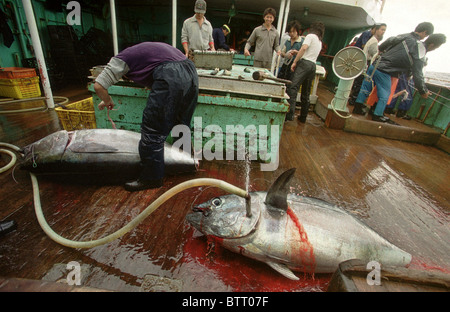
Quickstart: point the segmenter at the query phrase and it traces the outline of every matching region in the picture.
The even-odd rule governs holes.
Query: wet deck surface
[[[274,172],[261,172],[259,163],[251,163],[250,191],[267,190],[276,177],[289,168],[298,168],[290,188],[293,193],[315,197],[337,204],[360,219],[394,244],[413,255],[412,268],[450,273],[450,233],[449,229],[450,195],[450,155],[433,147],[328,129],[316,115],[310,113],[305,125],[296,121],[285,123],[282,136],[279,168]],[[46,236],[35,218],[30,178],[27,173],[16,169],[0,175],[0,220],[16,220],[19,229],[0,238],[0,276],[6,278],[23,278],[39,280],[55,275],[58,265],[76,261],[85,266],[83,286],[117,291],[139,291],[149,276],[162,276],[176,282],[180,291],[325,291],[331,278],[329,274],[311,276],[299,273],[300,281],[289,281],[264,264],[230,252],[219,247],[208,254],[206,238],[189,226],[185,219],[192,206],[224,193],[216,188],[197,187],[183,192],[168,201],[130,233],[106,245],[86,250],[76,250],[59,245]],[[199,173],[166,178],[165,185],[161,189],[132,193],[125,191],[121,185],[96,184],[68,179],[63,181],[50,177],[38,177],[42,206],[48,222],[56,232],[65,237],[76,240],[87,240],[99,238],[117,230],[135,217],[166,190],[184,181],[204,177],[221,179],[245,189],[245,163],[241,161],[201,161]],[[61,129],[55,112],[35,112],[27,114],[0,115],[0,141],[23,146]],[[1,156],[0,167],[8,160],[6,156]]]

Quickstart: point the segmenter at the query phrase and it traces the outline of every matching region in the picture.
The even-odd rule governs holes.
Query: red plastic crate
[[[0,68],[0,79],[10,79],[25,78],[29,78],[37,76],[34,68],[30,68],[12,67],[7,67],[3,68]]]

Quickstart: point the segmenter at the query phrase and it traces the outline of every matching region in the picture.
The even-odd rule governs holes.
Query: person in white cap
[[[185,20],[183,24],[181,36],[181,42],[183,46],[184,50],[186,56],[189,57],[189,50],[208,50],[215,51],[213,36],[212,37],[213,28],[210,22],[206,19],[205,15],[206,11],[206,2],[203,0],[197,0],[195,4],[194,9],[195,15]]]

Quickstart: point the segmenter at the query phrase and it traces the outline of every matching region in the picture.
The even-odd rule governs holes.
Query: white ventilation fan
[[[367,59],[365,53],[360,48],[351,46],[342,49],[335,55],[332,64],[332,69],[336,76],[340,79],[336,93],[330,105],[334,112],[339,116],[343,118],[350,118],[351,116],[344,116],[339,113],[339,111],[348,113],[347,102],[350,95],[354,79],[360,75],[366,70],[367,64]]]

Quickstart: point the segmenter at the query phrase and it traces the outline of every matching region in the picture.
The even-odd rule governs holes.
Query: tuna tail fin
[[[269,262],[266,262],[270,267],[285,277],[292,280],[299,280],[299,279],[286,265],[278,263],[267,261]]]
[[[293,168],[286,171],[278,177],[269,189],[266,196],[265,203],[270,206],[274,208],[280,209],[286,212],[288,207],[287,202],[287,196],[289,192],[289,183],[294,175],[296,168]]]

